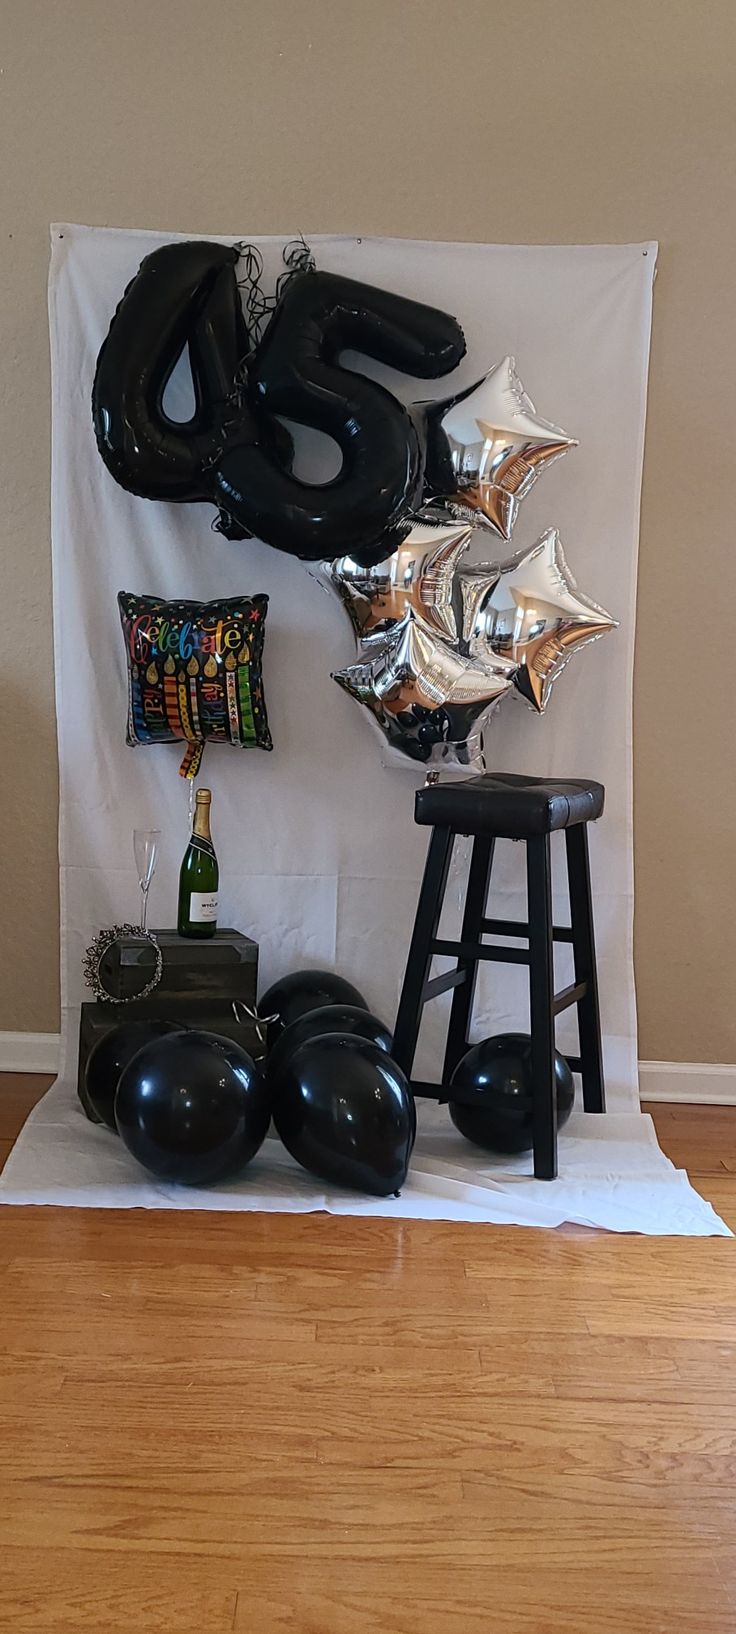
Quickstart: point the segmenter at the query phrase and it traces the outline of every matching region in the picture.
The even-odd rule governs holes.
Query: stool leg
[[[460,940],[464,943],[479,944],[481,937],[481,925],[484,916],[492,868],[495,842],[494,837],[478,836],[474,841],[469,872]],[[478,970],[478,960],[458,957],[457,970],[466,970],[466,981],[454,991],[450,1014],[443,1070],[443,1084],[447,1084],[455,1068],[468,1049],[468,1034]]]
[[[423,1008],[423,994],[433,956],[429,947],[436,935],[441,915],[454,838],[453,830],[435,827],[432,832],[411,940],[394,1033],[392,1056],[407,1076],[411,1075]]]
[[[549,835],[544,835],[527,840],[527,865],[530,990],[531,1059],[533,1094],[534,1174],[537,1179],[554,1179],[557,1174],[557,1114],[554,1072],[554,985],[550,849]]]
[[[587,992],[577,1005],[584,1108],[586,1112],[605,1112],[605,1100],[601,1036],[587,831],[587,824],[581,824],[565,830],[575,977],[575,983],[585,981]]]

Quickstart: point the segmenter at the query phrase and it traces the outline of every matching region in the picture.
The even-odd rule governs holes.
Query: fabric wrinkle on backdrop
[[[639,510],[655,244],[542,248],[307,236],[320,267],[395,290],[456,314],[467,334],[467,356],[454,377],[419,383],[360,357],[347,361],[386,383],[404,400],[447,396],[511,353],[538,412],[580,438],[580,446],[544,473],[524,502],[510,547],[488,534],[473,558],[499,559],[556,525],[578,585],[620,621],[620,628],[576,655],[559,680],[544,718],[511,697],[492,715],[485,737],[489,769],[598,779],[606,785],[606,814],[590,833],[609,1114],[589,1119],[577,1108],[560,1139],[560,1180],[552,1185],[528,1179],[530,1159],[495,1159],[462,1141],[443,1108],[420,1104],[420,1134],[408,1183],[399,1201],[330,1192],[296,1167],[271,1138],[239,1184],[186,1194],[155,1185],[112,1137],[85,1123],[73,1089],[83,952],[100,927],[136,916],[133,827],[161,828],[160,858],[151,891],[149,925],[173,922],[179,864],[189,835],[189,791],[178,775],[181,745],[127,748],[125,659],[116,606],[117,591],[196,600],[268,592],[263,679],[274,753],[210,744],[200,778],[213,792],[212,825],[221,871],[220,919],[259,941],[261,991],[282,972],[308,965],[334,967],[364,991],[372,1010],[393,1025],[428,838],[412,821],[420,769],[385,766],[370,718],[329,677],[355,655],[347,614],[312,568],[257,541],[229,542],[212,530],[213,507],[145,502],[117,487],[96,452],[89,400],[96,357],[121,294],[147,253],[178,235],[66,226],[53,228],[50,298],[53,383],[52,549],[60,777],[62,1064],[59,1082],[32,1116],[0,1182],[0,1200],[214,1208],[329,1208],[336,1212],[503,1220],[552,1225],[569,1218],[622,1230],[716,1232],[727,1230],[659,1152],[650,1122],[639,1113],[632,952],[631,700]],[[525,970],[493,965],[479,979],[473,1037],[528,1027]],[[498,846],[492,910],[501,918],[525,917],[523,847]],[[443,1001],[426,1008],[416,1076],[437,1078],[447,1009]],[[313,435],[299,433],[299,472],[316,479],[334,469],[334,451]],[[287,235],[255,240],[264,255],[266,286],[274,284]],[[444,934],[459,920],[461,841],[447,894]],[[191,389],[182,371],[169,389],[167,402],[183,416]],[[577,1046],[570,1014],[557,1030],[561,1049]],[[571,980],[568,947],[560,950],[557,986]],[[566,890],[555,892],[555,914],[565,923]]]

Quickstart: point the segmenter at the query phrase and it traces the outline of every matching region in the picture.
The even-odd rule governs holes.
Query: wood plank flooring
[[[442,1634],[733,1634],[736,1629],[736,1245],[728,1239],[658,1239],[309,1216],[1,1209],[0,1219],[0,1629],[26,1634]],[[736,1109],[652,1107],[663,1146],[736,1229]],[[0,1156],[6,1151],[45,1081],[0,1077]]]

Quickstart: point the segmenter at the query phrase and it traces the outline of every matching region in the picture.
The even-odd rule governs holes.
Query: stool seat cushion
[[[447,828],[462,834],[524,839],[597,819],[603,811],[605,790],[600,783],[583,779],[567,780],[539,778],[513,774],[485,774],[464,781],[424,786],[417,793],[415,799],[415,820],[418,824]]]

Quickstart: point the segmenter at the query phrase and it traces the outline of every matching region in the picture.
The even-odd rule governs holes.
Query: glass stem
[[[141,928],[144,932],[147,928],[147,914],[148,892],[148,887],[142,887]]]

